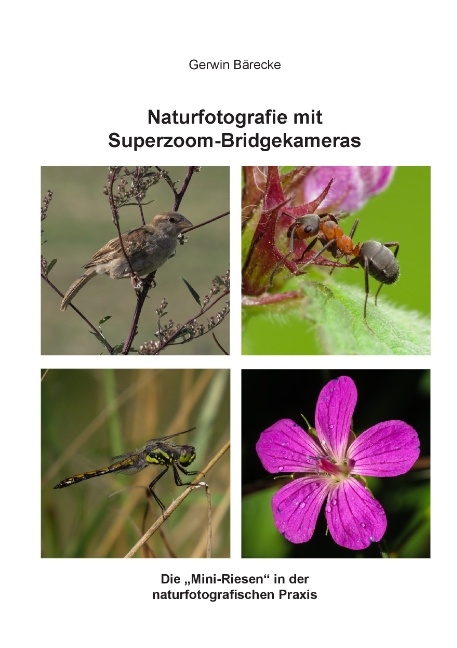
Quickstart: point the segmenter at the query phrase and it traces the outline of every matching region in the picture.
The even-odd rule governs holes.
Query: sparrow
[[[176,212],[170,211],[156,215],[149,224],[135,228],[121,235],[125,251],[129,258],[131,266],[137,276],[145,276],[155,271],[174,255],[178,240],[178,236],[185,230],[192,227],[192,223],[183,216]],[[73,282],[65,294],[61,303],[60,310],[64,311],[82,287],[90,280],[98,274],[106,274],[113,279],[127,278],[132,276],[130,267],[126,259],[118,237],[109,241],[97,252],[87,264],[83,266],[86,270],[83,275]]]

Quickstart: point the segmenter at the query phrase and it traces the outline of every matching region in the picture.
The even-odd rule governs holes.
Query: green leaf
[[[112,351],[113,355],[116,355],[121,353],[124,347],[124,343],[120,343],[118,344],[113,346]],[[132,346],[130,349],[130,353],[133,353],[137,351]]]
[[[109,351],[109,346],[107,342],[101,332],[97,332],[90,330],[88,332],[96,337],[103,346],[103,347]]]
[[[202,306],[201,301],[199,295],[187,281],[182,277],[181,278],[189,290],[191,294],[200,307]]]
[[[287,557],[291,546],[279,532],[274,525],[271,509],[271,499],[278,488],[274,488],[252,494],[243,498],[242,515],[243,515],[242,534],[242,555],[246,558],[252,557],[257,558],[280,558]]]
[[[367,321],[372,330],[366,325],[363,317],[365,293],[362,288],[341,283],[329,276],[324,282],[314,282],[307,276],[294,277],[284,284],[283,292],[294,291],[298,298],[285,301],[278,304],[266,304],[259,306],[247,306],[243,307],[244,325],[243,340],[245,353],[341,354],[382,355],[425,355],[430,353],[430,320],[416,311],[409,311],[392,305],[382,293],[378,300],[378,306],[374,306],[374,295],[369,296],[367,310]],[[259,343],[259,330],[266,327],[269,331],[264,344]],[[276,328],[275,344],[272,344],[272,332]]]
[[[110,319],[111,319],[112,316],[106,316],[100,320],[98,324],[99,326],[99,327],[103,324]]]
[[[46,269],[46,273],[49,275],[50,272],[57,262],[57,259],[52,259],[48,264]]]

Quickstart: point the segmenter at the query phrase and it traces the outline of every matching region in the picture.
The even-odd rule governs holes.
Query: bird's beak
[[[193,224],[187,219],[184,217],[183,216],[183,220],[180,222],[179,227],[181,233],[184,233],[190,229],[193,228]]]

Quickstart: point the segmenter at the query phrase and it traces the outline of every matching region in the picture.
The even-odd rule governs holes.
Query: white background
[[[349,644],[427,646],[450,628],[451,608],[445,584],[454,568],[455,505],[450,482],[455,452],[455,353],[454,330],[455,293],[450,284],[454,275],[455,170],[455,104],[451,89],[454,78],[451,21],[440,2],[425,6],[409,2],[297,4],[235,3],[82,3],[74,4],[44,2],[29,7],[26,1],[5,16],[3,125],[4,137],[2,240],[4,250],[2,340],[3,345],[2,578],[6,624],[2,632],[12,646],[39,643],[49,646],[113,645],[226,644],[233,639],[268,646],[339,641]],[[432,165],[433,299],[432,357],[369,358],[373,367],[432,368],[432,437],[433,443],[432,558],[428,560],[340,561],[292,561],[240,560],[240,367],[304,367],[304,358],[240,358],[239,281],[239,167],[244,164],[285,164]],[[191,358],[165,357],[154,360],[156,367],[229,366],[232,370],[232,559],[221,561],[40,560],[40,395],[40,367],[107,366],[107,358],[41,358],[39,342],[38,212],[41,165],[83,165],[150,164],[157,156],[162,164],[232,165],[232,357]],[[147,109],[238,112],[322,110],[325,124],[309,134],[361,136],[362,146],[357,149],[314,149],[311,156],[301,149],[264,153],[250,149],[144,150],[137,153],[107,147],[108,133],[148,135]],[[319,592],[316,601],[278,602],[167,603],[151,601],[150,591],[158,588],[162,571],[186,578],[193,572],[223,573],[245,575],[298,573],[311,576],[310,588]],[[187,64],[191,60],[280,60],[281,71],[191,71]],[[366,367],[365,357],[306,358],[306,367]],[[145,366],[143,358],[110,358],[110,367]]]

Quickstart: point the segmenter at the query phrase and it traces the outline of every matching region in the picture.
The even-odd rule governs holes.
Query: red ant
[[[301,258],[294,261],[299,264],[303,259],[305,253],[311,250],[318,240],[323,246],[319,254],[315,256],[313,260],[322,254],[322,252],[328,249],[332,254],[334,258],[340,258],[344,255],[349,263],[349,255],[358,253],[358,248],[353,246],[352,235],[346,236],[337,221],[348,215],[348,212],[341,212],[336,215],[328,213],[322,214],[309,214],[297,219],[288,229],[287,236],[291,238],[289,249],[290,254],[293,250],[293,239],[296,238],[303,240],[314,237],[303,253]]]
[[[373,332],[367,321],[367,303],[369,292],[369,275],[381,283],[375,295],[375,306],[381,288],[385,284],[391,284],[398,280],[399,274],[399,265],[396,257],[399,250],[399,242],[380,243],[376,241],[368,241],[362,244],[354,245],[353,239],[359,220],[355,221],[349,235],[345,235],[337,221],[349,214],[342,212],[336,215],[332,214],[309,214],[297,219],[289,228],[287,234],[291,239],[288,256],[293,252],[293,238],[303,240],[314,237],[299,259],[293,261],[300,264],[307,252],[313,248],[317,241],[321,242],[323,248],[310,260],[302,267],[306,267],[314,262],[324,251],[329,250],[335,259],[339,259],[344,256],[350,266],[360,265],[365,270],[365,287],[364,320],[367,327]],[[395,248],[394,253],[388,248]]]
[[[300,258],[294,259],[294,263],[303,263],[304,255],[313,248],[317,241],[320,241],[323,247],[319,254],[315,255],[312,261],[306,262],[305,267],[311,263],[326,250],[329,248],[335,258],[340,258],[343,254],[347,257],[354,249],[353,243],[351,237],[345,236],[342,229],[338,224],[338,220],[348,215],[348,212],[341,212],[336,215],[328,213],[319,215],[314,213],[303,216],[296,219],[289,228],[287,232],[287,237],[290,238],[289,251],[280,261],[276,266],[270,278],[270,285],[272,285],[274,276],[282,263],[293,253],[294,238],[302,240],[315,237],[307,246]]]

